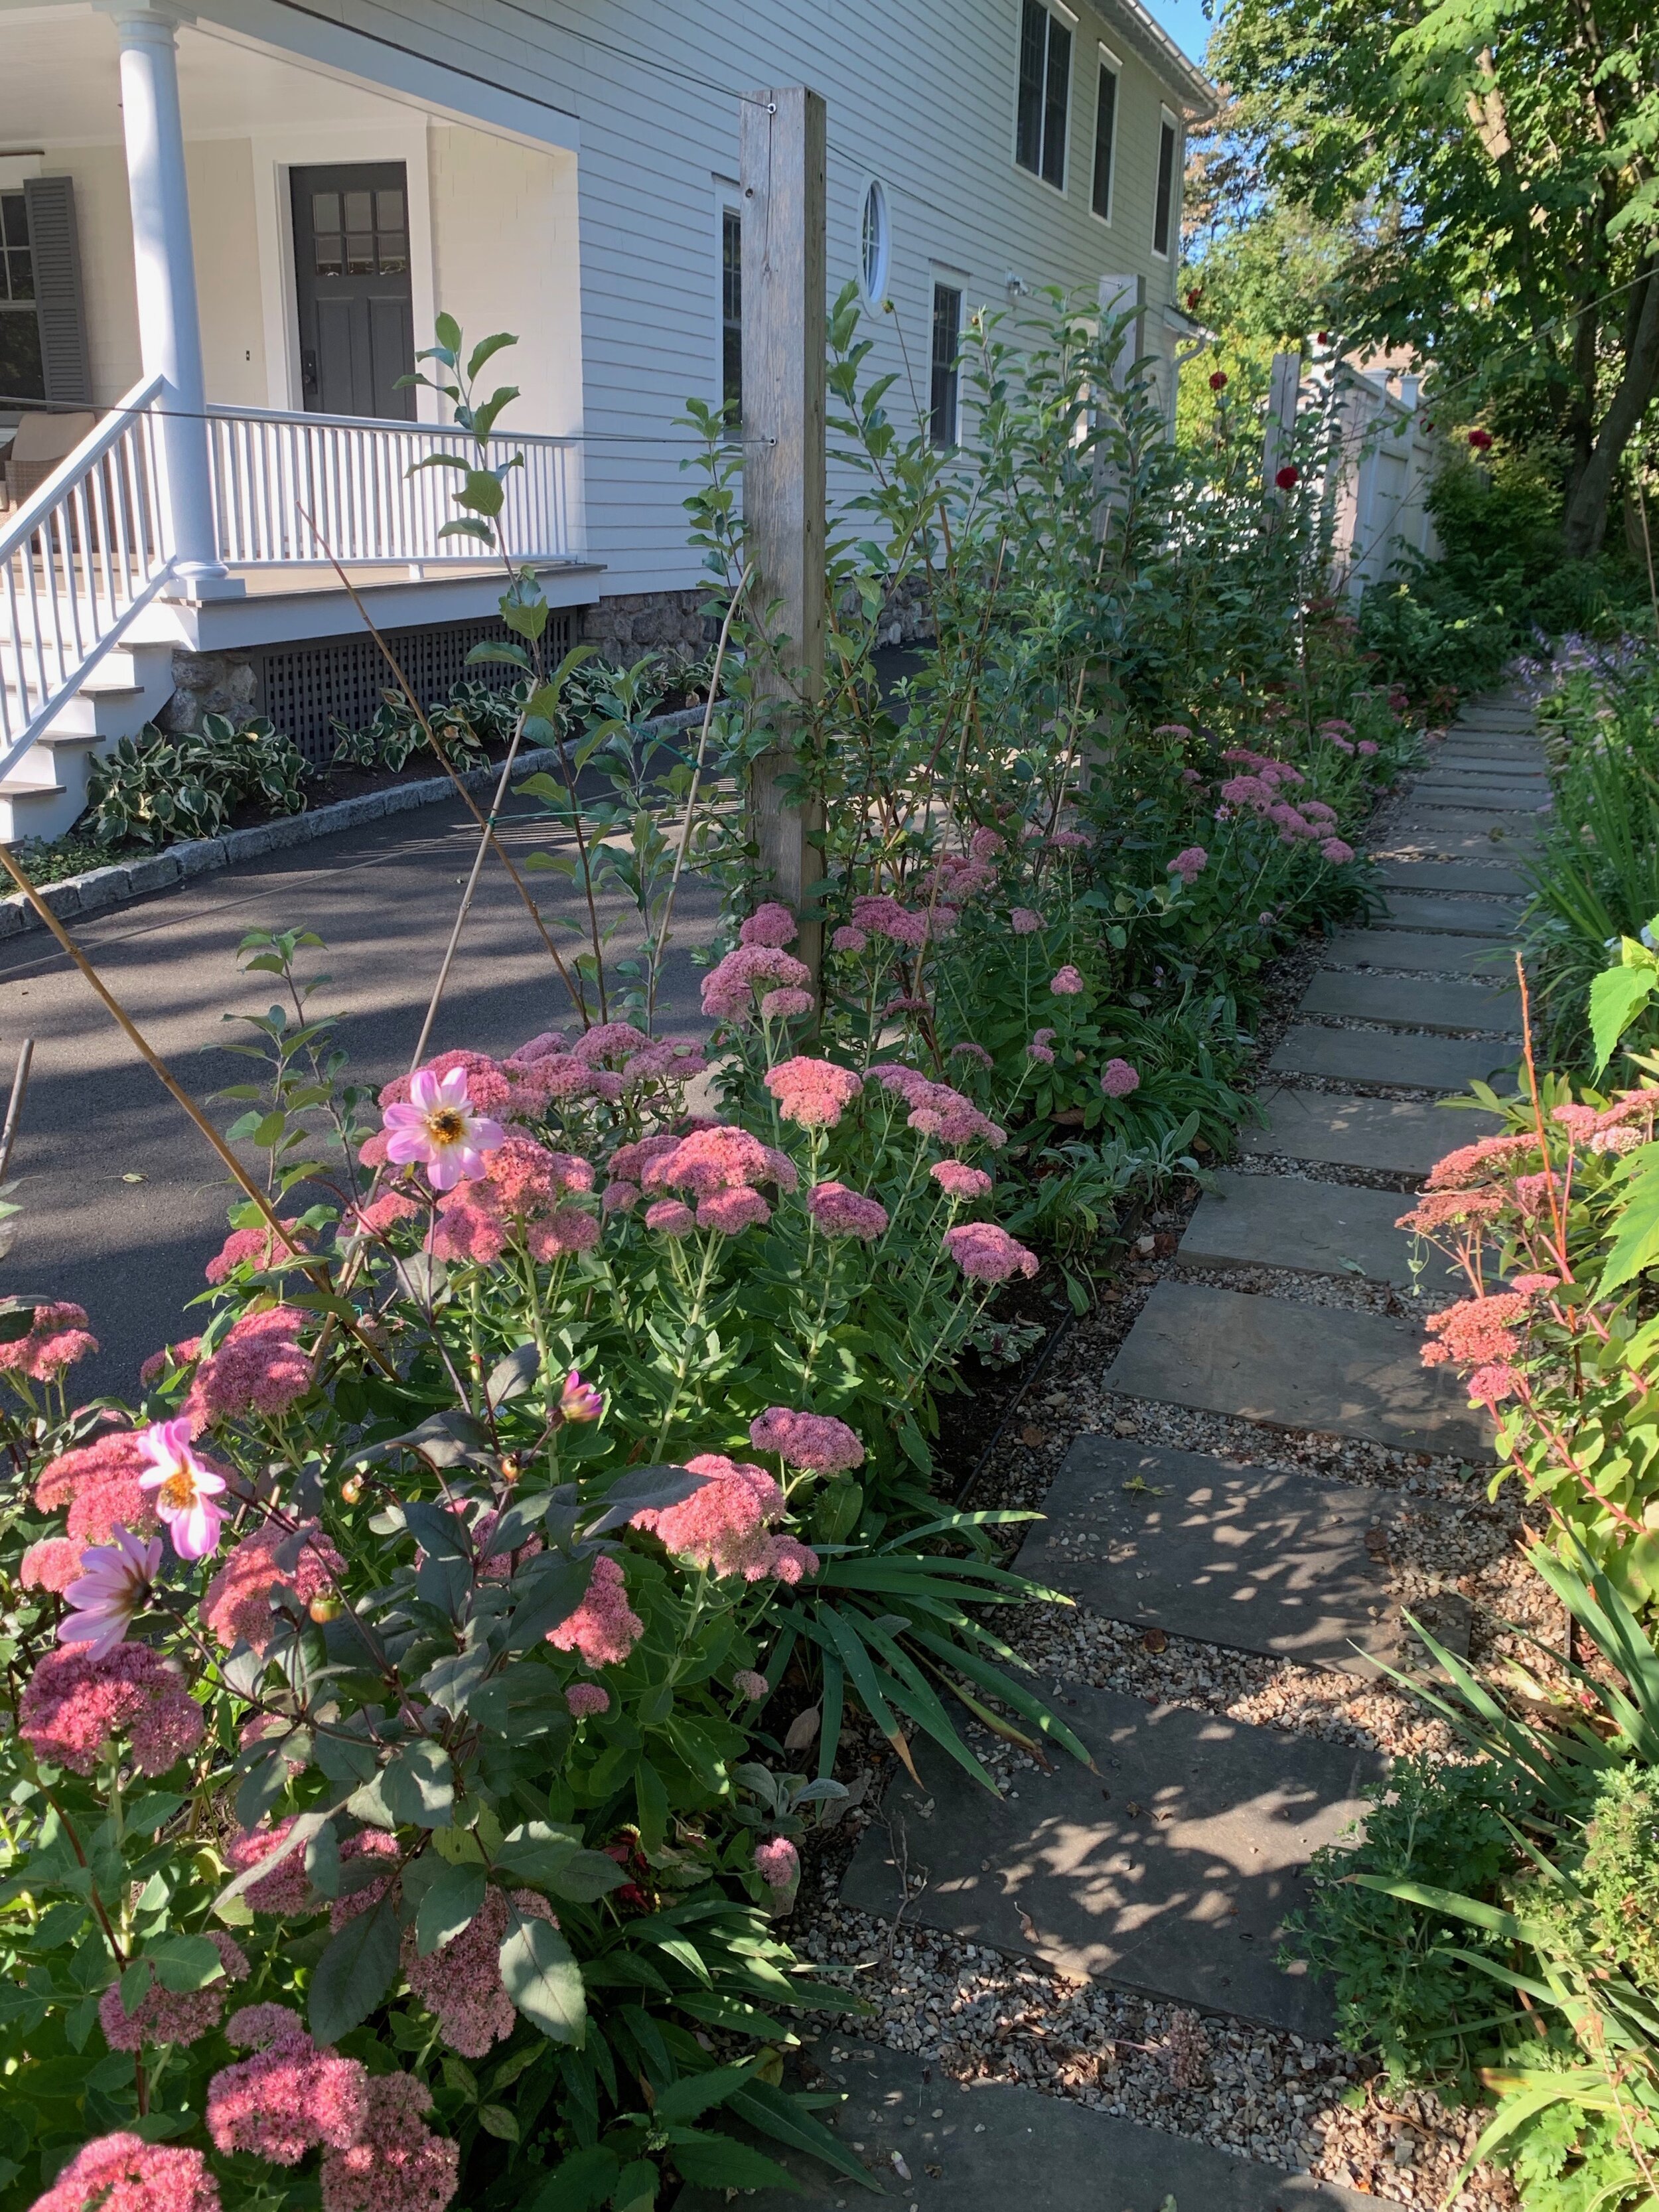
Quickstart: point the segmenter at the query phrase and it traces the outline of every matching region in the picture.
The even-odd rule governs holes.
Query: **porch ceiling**
[[[46,149],[55,144],[89,145],[121,143],[118,35],[112,21],[88,6],[0,9],[0,41],[5,58],[0,71],[0,155]],[[183,24],[178,33],[179,76],[185,132],[189,138],[241,137],[270,126],[274,118],[295,118],[317,126],[406,120],[410,105],[276,56]]]

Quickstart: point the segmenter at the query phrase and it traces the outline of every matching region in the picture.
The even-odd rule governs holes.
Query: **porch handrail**
[[[5,776],[76,688],[165,584],[173,569],[161,489],[157,404],[164,395],[164,380],[158,374],[133,386],[0,529],[0,778]]]
[[[208,410],[210,465],[220,559],[234,566],[311,566],[328,563],[409,565],[438,562],[490,562],[500,557],[474,538],[440,535],[445,525],[459,517],[453,498],[457,472],[415,465],[439,452],[471,457],[476,449],[469,435],[453,426],[212,404]],[[538,433],[491,437],[487,447],[489,465],[498,467],[517,454],[523,465],[508,471],[500,529],[514,559],[558,561],[580,557],[574,540],[576,440]]]

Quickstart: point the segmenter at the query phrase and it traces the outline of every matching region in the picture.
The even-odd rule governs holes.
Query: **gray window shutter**
[[[26,179],[24,188],[37,297],[46,398],[49,404],[89,406],[93,398],[72,179],[65,174]]]

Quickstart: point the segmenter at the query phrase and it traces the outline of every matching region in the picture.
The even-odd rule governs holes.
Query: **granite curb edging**
[[[272,852],[288,850],[371,822],[441,802],[455,795],[455,782],[447,775],[407,782],[208,839],[183,842],[127,862],[112,864],[38,887],[40,898],[58,920],[99,911]],[[22,892],[0,899],[0,940],[46,927]],[[641,733],[671,732],[700,721],[704,710],[698,707],[654,719],[640,726]],[[559,765],[558,750],[549,746],[520,752],[514,775],[530,775]],[[469,791],[488,788],[501,776],[500,761],[462,773],[459,781]]]

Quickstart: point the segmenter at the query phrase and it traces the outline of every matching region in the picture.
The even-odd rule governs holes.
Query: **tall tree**
[[[1568,551],[1587,556],[1601,545],[1620,462],[1659,388],[1659,14],[1645,0],[1231,0],[1210,49],[1210,71],[1231,84],[1233,137],[1270,191],[1324,222],[1352,227],[1340,288],[1348,339],[1410,345],[1437,365],[1441,386],[1551,426],[1565,450],[1564,527]]]

